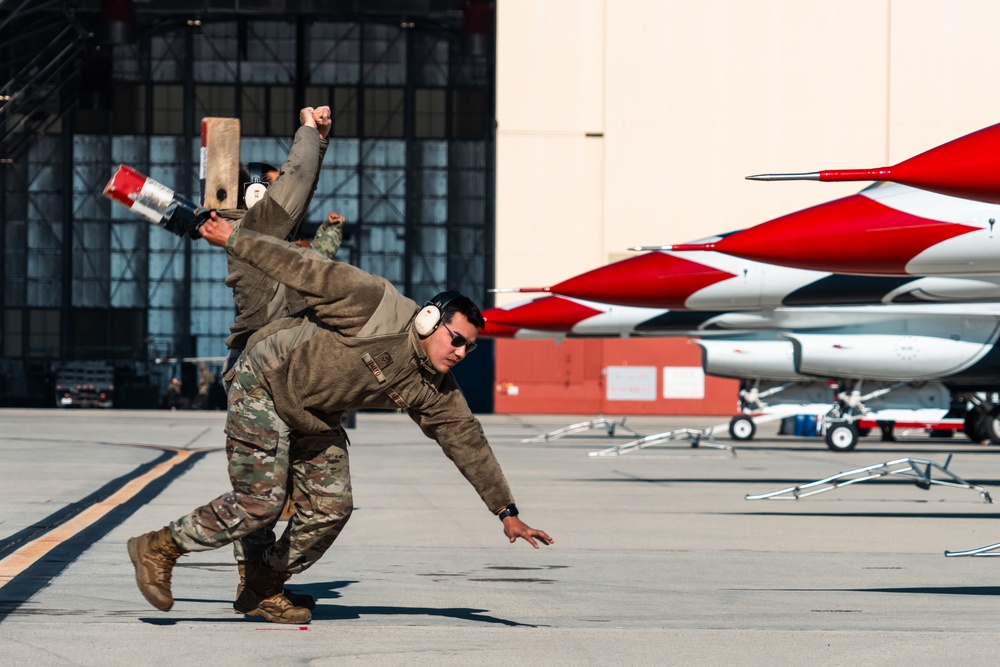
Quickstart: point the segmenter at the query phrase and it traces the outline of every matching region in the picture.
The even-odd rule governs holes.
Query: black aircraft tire
[[[828,427],[825,438],[828,448],[834,451],[842,452],[851,451],[857,446],[859,438],[858,431],[855,425],[850,423],[835,423]]]
[[[740,441],[752,440],[755,435],[756,431],[756,424],[748,417],[744,415],[739,415],[732,418],[729,424],[729,433],[732,439]]]
[[[979,443],[987,439],[985,424],[985,420],[988,419],[988,410],[984,407],[978,406],[967,412],[964,422],[963,431],[966,436],[973,442]]]
[[[994,444],[1000,444],[1000,406],[994,406],[980,423],[984,434],[985,438],[990,440]]]

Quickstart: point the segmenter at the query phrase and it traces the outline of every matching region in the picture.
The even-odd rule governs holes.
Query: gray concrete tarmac
[[[137,591],[125,546],[127,538],[159,527],[227,489],[222,412],[58,411],[0,410],[0,447],[3,463],[0,490],[0,665],[562,665],[925,665],[992,660],[997,642],[998,558],[945,558],[942,552],[1000,543],[996,509],[973,490],[879,480],[792,501],[746,501],[745,496],[804,483],[851,469],[909,456],[942,463],[953,452],[952,471],[1000,497],[1000,448],[976,445],[965,439],[903,434],[893,444],[865,438],[854,453],[832,453],[819,438],[778,437],[776,423],[762,426],[753,442],[737,443],[738,457],[679,441],[612,458],[590,458],[587,453],[630,440],[595,430],[543,443],[520,441],[594,416],[487,415],[481,418],[527,523],[551,533],[557,544],[536,550],[524,543],[508,544],[501,527],[454,467],[405,415],[363,412],[350,435],[356,512],[339,540],[321,562],[288,584],[319,598],[312,625],[271,625],[232,612],[236,570],[229,548],[184,556],[174,572],[175,607],[165,614],[149,606]],[[629,417],[627,424],[644,435],[683,427],[702,428],[728,420],[724,417]]]

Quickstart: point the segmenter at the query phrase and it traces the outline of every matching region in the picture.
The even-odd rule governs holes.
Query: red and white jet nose
[[[496,338],[514,338],[518,332],[518,328],[505,326],[492,321],[496,312],[505,312],[498,308],[492,308],[481,311],[486,321],[485,326],[479,330],[479,337]]]
[[[920,253],[942,242],[981,229],[975,226],[926,218],[889,207],[867,196],[857,194],[790,214],[732,234],[711,243],[674,245],[672,250],[711,250],[761,262],[803,269],[867,275],[907,275],[909,262]]]
[[[520,328],[551,332],[570,332],[575,324],[594,316],[602,314],[602,311],[556,296],[548,296],[508,309],[489,309],[488,322],[510,328]]]
[[[969,134],[926,151],[893,166],[870,169],[825,170],[817,172],[793,174],[763,174],[746,177],[751,180],[813,180],[833,182],[854,181],[890,181],[945,195],[996,204],[1000,204],[1000,123]]]
[[[735,277],[732,273],[662,252],[651,252],[607,265],[568,279],[549,288],[552,293],[590,301],[640,307],[684,308],[689,297],[700,290],[716,283]]]

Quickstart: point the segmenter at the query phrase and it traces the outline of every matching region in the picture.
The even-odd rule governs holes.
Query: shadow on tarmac
[[[318,601],[313,613],[313,620],[356,620],[366,616],[420,616],[449,618],[458,620],[514,627],[544,627],[486,615],[484,609],[383,606],[355,606],[328,604],[322,603],[326,599],[336,599],[342,597],[340,590],[359,582],[355,581],[333,581],[329,582],[316,582],[291,586],[290,590],[311,595]],[[139,617],[140,621],[147,624],[164,626],[184,623],[250,621],[257,623],[263,622],[260,618],[247,617],[234,613],[232,618],[221,621],[217,618],[204,618],[188,617],[182,618],[152,617]],[[231,601],[188,598],[176,598],[175,602],[212,603],[231,604]]]
[[[487,610],[467,608],[400,607],[388,606],[349,606],[326,604],[317,604],[312,616],[313,621],[359,620],[363,617],[374,616],[419,616],[448,618],[458,620],[514,627],[548,627],[528,624],[486,615]],[[225,623],[240,622],[267,623],[258,618],[234,614],[231,618],[221,619],[217,617],[139,617],[139,621],[150,625],[169,626],[191,623]]]
[[[1000,586],[967,586],[949,587],[917,587],[895,588],[812,588],[752,589],[730,589],[734,590],[778,591],[789,592],[834,592],[885,593],[918,594],[923,595],[930,594],[980,596],[1000,596]]]
[[[313,613],[313,620],[344,620],[359,619],[364,616],[419,616],[440,617],[481,623],[494,624],[516,627],[544,627],[485,615],[486,610],[480,609],[462,608],[403,607],[385,606],[349,606],[318,604]]]

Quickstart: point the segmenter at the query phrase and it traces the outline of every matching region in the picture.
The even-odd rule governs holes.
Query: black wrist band
[[[518,516],[519,512],[515,504],[510,504],[500,511],[497,516],[501,521],[509,516]]]

